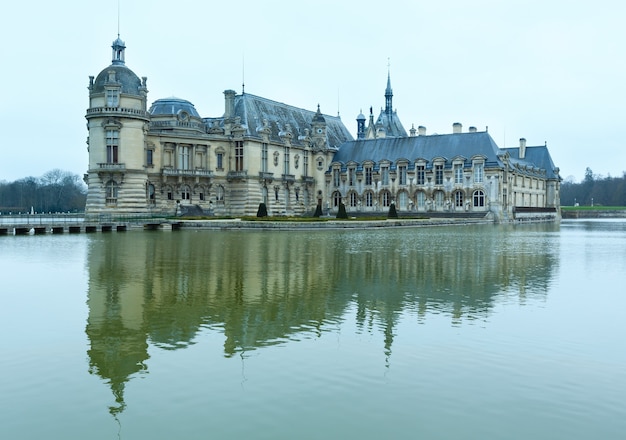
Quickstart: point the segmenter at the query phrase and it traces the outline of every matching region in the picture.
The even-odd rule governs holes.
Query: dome
[[[161,115],[178,115],[184,112],[193,117],[201,118],[200,116],[192,103],[186,100],[174,97],[159,99],[155,101],[150,108],[149,113],[154,116]]]
[[[113,64],[99,73],[95,80],[93,88],[93,93],[103,93],[106,85],[114,84],[121,85],[121,93],[132,95],[141,96],[140,90],[143,90],[140,78],[131,70],[122,64]],[[113,76],[109,75],[112,71],[115,75]]]

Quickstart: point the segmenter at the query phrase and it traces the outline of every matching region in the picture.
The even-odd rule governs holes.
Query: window
[[[402,166],[398,166],[398,184],[401,185],[406,185],[407,179],[407,166],[405,165],[400,165]]]
[[[118,163],[118,157],[119,135],[119,130],[106,130],[106,141],[107,163]]]
[[[154,205],[155,203],[155,189],[154,185],[149,183],[148,185],[147,183],[147,196],[148,202],[150,205]]]
[[[454,183],[457,184],[462,184],[463,182],[463,165],[461,164],[454,164]]]
[[[358,197],[356,193],[355,192],[351,192],[350,195],[350,202],[349,202],[351,207],[356,207],[358,204]]]
[[[349,169],[348,167],[348,180],[349,186],[354,186],[356,181],[356,170],[354,167],[350,167]]]
[[[389,168],[386,166],[380,168],[381,176],[381,183],[384,187],[385,186],[389,185]]]
[[[473,193],[473,206],[476,207],[484,207],[485,203],[485,198],[484,193],[482,190],[478,190]],[[504,200],[505,205],[506,203],[506,195],[503,196]]]
[[[262,143],[261,156],[261,172],[268,172],[268,144],[266,143]]]
[[[399,208],[402,209],[406,209],[407,207],[408,200],[408,196],[406,192],[405,191],[401,191],[398,195],[398,200]]]
[[[365,168],[365,185],[372,185],[372,167],[370,166],[366,167]]]
[[[286,175],[290,174],[290,151],[288,147],[285,147],[284,150],[284,174]]]
[[[442,185],[443,183],[443,165],[441,164],[437,164],[439,165],[435,165],[435,184],[438,185]]]
[[[107,89],[106,92],[106,106],[109,107],[118,107],[119,105],[119,91],[116,89]]]
[[[181,189],[181,199],[183,200],[187,200],[187,201],[191,200],[191,191],[189,187],[190,186],[184,185]]]
[[[334,208],[338,208],[341,202],[341,195],[339,191],[335,191],[333,194],[333,206]]]
[[[146,152],[146,165],[150,167],[153,166],[153,158],[154,150],[150,149],[147,149]]]
[[[218,185],[216,189],[216,201],[219,202],[223,202],[224,200],[224,187],[220,185]]]
[[[216,160],[217,158],[217,169],[219,170],[223,170],[223,153],[217,153]]]
[[[391,199],[390,194],[388,191],[383,191],[382,194],[382,206],[387,207],[389,207]]]
[[[461,191],[456,191],[454,195],[455,197],[455,207],[463,207],[463,192]]]
[[[167,190],[167,199],[169,200],[173,200],[173,191],[171,187],[168,187]]]
[[[442,191],[437,191],[436,190],[434,200],[435,198],[435,204],[436,208],[442,208],[444,204],[444,192]]]
[[[484,174],[484,165],[481,163],[476,163],[478,164],[474,164],[474,182],[477,183],[481,183],[483,182]]]
[[[113,180],[109,180],[105,185],[105,189],[106,205],[116,205],[118,196],[118,183]]]
[[[190,169],[190,147],[188,146],[180,146],[178,147],[179,153],[179,159],[178,166],[177,168],[181,170],[186,170]]]
[[[303,168],[302,172],[304,177],[308,176],[309,158],[308,150],[307,152],[306,149],[303,153]]]
[[[243,162],[244,156],[243,141],[235,141],[235,171],[243,171],[244,169],[244,164]]]
[[[373,205],[373,196],[371,191],[370,191],[365,194],[366,207],[372,207]]]
[[[339,187],[340,185],[340,171],[338,168],[334,168],[332,172],[333,174],[333,186],[335,187]]]
[[[417,184],[419,185],[423,185],[425,182],[425,166],[423,165],[419,165],[416,167],[417,171]]]
[[[418,208],[425,208],[426,202],[426,197],[424,192],[423,191],[419,191],[418,193],[417,191],[417,204]]]

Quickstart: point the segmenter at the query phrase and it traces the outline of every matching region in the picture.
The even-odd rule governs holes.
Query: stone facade
[[[255,215],[260,203],[265,203],[270,216],[311,215],[319,205],[328,213],[335,214],[342,202],[351,214],[387,212],[393,202],[400,213],[419,212],[493,213],[496,219],[505,221],[513,218],[517,207],[558,210],[560,177],[545,146],[528,146],[523,138],[518,148],[499,148],[486,131],[480,132],[472,127],[463,133],[461,124],[454,124],[452,134],[427,136],[425,127],[411,128],[408,136],[391,104],[393,96],[389,75],[385,92],[385,107],[375,122],[371,107],[369,124],[361,113],[356,120],[357,137],[355,141],[339,117],[322,114],[319,107],[314,112],[246,93],[224,91],[224,115],[219,117],[201,117],[191,102],[180,98],[157,99],[148,109],[146,77],[138,78],[125,64],[125,44],[119,38],[113,42],[112,64],[89,82],[88,130],[89,168],[84,180],[88,185],[86,214],[162,213],[172,214],[181,212],[228,216]]]

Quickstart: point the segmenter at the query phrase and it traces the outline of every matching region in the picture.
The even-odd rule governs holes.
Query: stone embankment
[[[484,218],[482,219],[463,219],[459,218],[449,219],[437,218],[439,219],[397,219],[361,221],[357,220],[331,220],[315,222],[281,221],[249,221],[237,219],[221,220],[178,220],[179,229],[215,229],[226,230],[241,229],[262,230],[266,229],[303,230],[351,229],[379,228],[400,227],[425,227],[459,225],[482,224],[493,224],[493,220]]]
[[[626,218],[626,210],[622,210],[616,209],[615,210],[609,209],[585,210],[572,210],[562,209],[561,214],[563,219],[587,219],[610,218]]]

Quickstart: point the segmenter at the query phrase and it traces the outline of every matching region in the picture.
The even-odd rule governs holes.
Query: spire
[[[390,114],[393,112],[392,100],[393,96],[390,79],[390,74],[389,61],[388,64],[388,73],[387,86],[385,92],[385,100],[386,104],[385,109],[385,113]]]
[[[118,33],[118,37],[112,44],[112,64],[123,65],[125,64],[125,49],[126,47],[124,41],[121,40]]]

